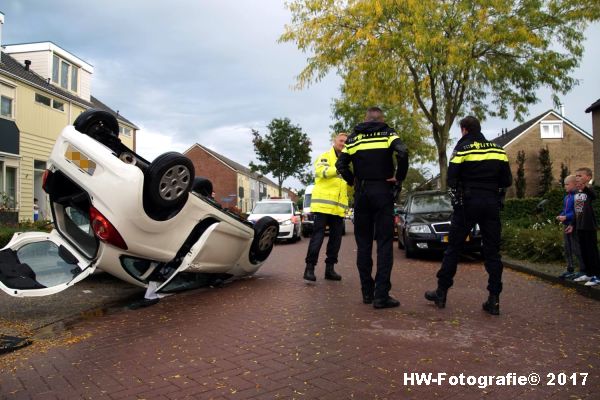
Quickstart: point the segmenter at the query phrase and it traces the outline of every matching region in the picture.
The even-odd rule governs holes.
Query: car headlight
[[[292,223],[291,219],[286,220],[282,221],[281,220],[280,225],[284,226],[291,225]]]
[[[414,225],[410,225],[410,226],[408,230],[409,233],[431,233],[431,230],[429,226],[427,225],[421,224],[418,224]]]

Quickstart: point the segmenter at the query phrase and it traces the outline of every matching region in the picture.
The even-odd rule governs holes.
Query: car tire
[[[405,235],[404,238],[404,243],[405,255],[407,259],[414,258],[415,256],[415,251],[410,244],[410,243],[406,237]]]
[[[400,234],[398,229],[398,234],[397,243],[398,249],[403,249],[405,248],[404,241],[405,240],[404,238],[401,240]]]
[[[272,250],[279,231],[279,223],[274,218],[266,216],[258,220],[254,226],[254,237],[250,248],[249,259],[251,263],[256,264],[267,259]]]
[[[80,132],[91,137],[101,143],[114,150],[114,143],[119,141],[118,137],[119,133],[119,125],[115,116],[107,111],[91,109],[80,114],[75,120],[73,124],[75,129]]]
[[[168,152],[157,157],[149,166],[145,173],[144,184],[144,194],[153,207],[160,209],[163,208],[176,208],[183,205],[187,199],[194,180],[194,176],[195,172],[193,164],[190,159],[177,152]]]

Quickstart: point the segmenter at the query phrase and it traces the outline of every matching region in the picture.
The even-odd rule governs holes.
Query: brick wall
[[[538,159],[540,149],[548,146],[549,151],[552,162],[553,176],[557,185],[559,184],[561,163],[565,163],[571,174],[578,168],[586,166],[593,167],[592,141],[568,124],[563,123],[563,139],[541,139],[540,126],[538,122],[526,132],[522,134],[505,148],[510,161],[513,178],[516,178],[517,165],[516,161],[518,151],[525,150],[525,160],[526,196],[536,196],[539,186],[539,163]],[[542,120],[558,120],[556,116],[550,114]],[[515,196],[514,184],[507,193],[511,197]]]
[[[219,203],[225,207],[233,206],[237,204],[237,172],[233,170],[200,147],[195,146],[184,153],[193,162],[195,169],[195,175],[207,178],[212,182],[215,193],[215,198]],[[235,197],[229,197],[230,194],[235,194]],[[231,199],[231,202],[227,202],[226,199]]]
[[[600,181],[595,177],[600,177],[600,139],[594,141],[593,149],[594,159],[594,164],[593,168],[594,172],[594,180],[597,185]],[[594,138],[600,138],[600,109],[595,109],[597,110],[592,111],[592,129]]]

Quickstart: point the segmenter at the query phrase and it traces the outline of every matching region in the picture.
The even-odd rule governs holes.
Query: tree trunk
[[[439,178],[440,176],[440,187],[442,191],[446,191],[447,189],[447,177],[448,165],[448,161],[445,149],[438,149],[438,152],[440,173]]]

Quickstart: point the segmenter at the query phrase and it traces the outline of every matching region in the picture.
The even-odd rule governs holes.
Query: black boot
[[[429,291],[425,292],[425,298],[430,301],[433,301],[438,308],[445,308],[447,294],[447,290],[444,290],[440,288],[435,289],[437,290]]]
[[[487,301],[482,305],[483,310],[487,312],[492,315],[498,315],[500,314],[499,309],[499,295],[492,295],[490,294]]]
[[[366,304],[372,304],[374,300],[374,294],[373,289],[369,290],[365,289],[361,289],[362,293],[363,303]]]
[[[313,264],[307,263],[305,269],[303,278],[306,280],[311,281],[316,281],[316,278],[314,274],[315,265]]]
[[[388,295],[387,298],[377,298],[373,300],[373,307],[376,309],[391,308],[400,306],[400,302],[392,297]]]
[[[334,268],[334,264],[326,264],[325,277],[325,279],[330,280],[339,281],[343,278],[340,275],[335,272]]]

